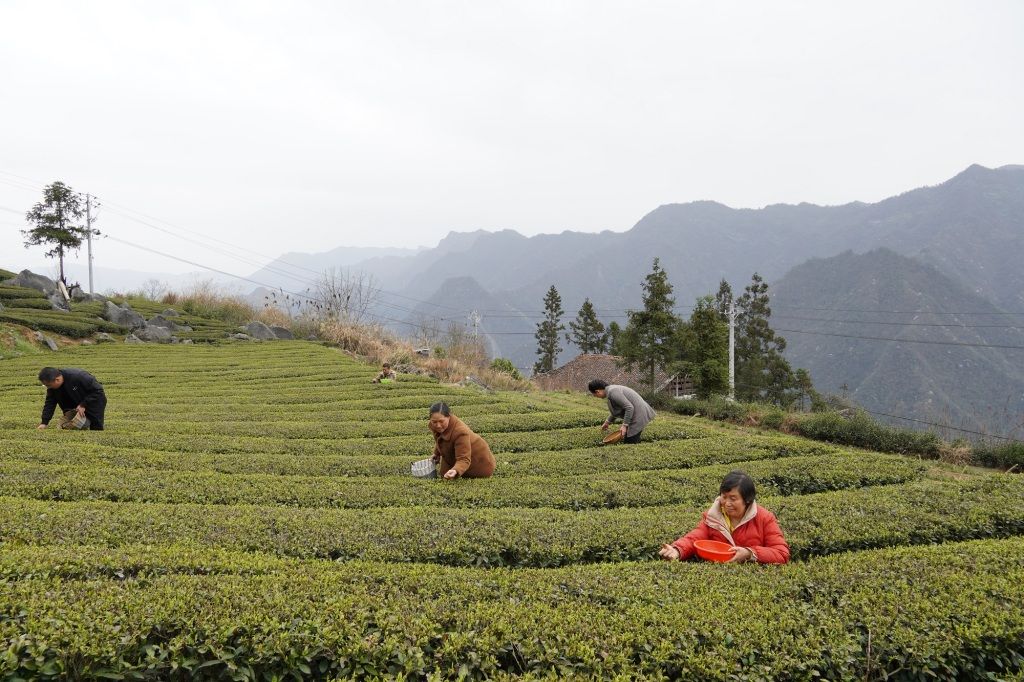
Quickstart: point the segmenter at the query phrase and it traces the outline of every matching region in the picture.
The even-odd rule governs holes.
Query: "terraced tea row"
[[[576,509],[652,506],[695,503],[706,499],[734,464],[682,470],[660,470],[655,476],[648,472],[601,473],[569,478],[526,477],[460,481],[458,485],[399,477],[379,477],[371,487],[361,478],[286,476],[155,471],[5,463],[0,471],[0,495],[63,500],[97,500],[237,505],[244,504],[347,508],[427,506],[462,507],[546,507]],[[854,458],[843,455],[800,457],[745,463],[744,468],[757,479],[763,494],[801,494],[854,487],[905,482],[920,478],[925,466],[898,456],[867,454]]]
[[[173,452],[136,448],[117,448],[75,440],[63,442],[45,441],[29,436],[18,436],[0,443],[0,461],[78,466],[228,473],[321,476],[396,476],[408,474],[412,459],[390,456],[310,455],[241,453]],[[720,436],[695,439],[653,441],[632,446],[600,446],[570,450],[496,454],[495,477],[547,476],[555,478],[605,472],[653,471],[661,469],[680,469],[719,464],[804,455],[841,454],[843,450],[830,445],[786,437],[757,437]]]
[[[661,544],[680,536],[696,525],[708,502],[669,506],[576,511],[550,509],[421,507],[358,509],[302,509],[279,507],[91,502],[59,502],[0,497],[0,538],[5,546],[101,544],[114,547],[135,543],[154,545],[193,543],[213,548],[265,552],[301,558],[366,559],[400,563],[417,562],[449,565],[550,567],[598,562],[652,559]],[[823,493],[762,498],[762,503],[778,515],[795,559],[874,548],[1024,535],[1023,481],[1010,478],[984,478],[970,481],[919,481],[897,486],[864,487]]]
[[[186,673],[193,679],[219,679],[238,672],[251,679],[280,679],[298,671],[316,677],[377,677],[506,678],[513,675],[631,677],[658,679],[859,679],[863,678],[924,679],[933,676],[981,679],[1020,668],[1024,650],[1024,612],[1011,606],[1024,602],[1024,540],[1016,539],[934,547],[905,548],[831,557],[771,572],[759,567],[646,563],[519,571],[282,561],[194,550],[143,550],[137,555],[91,550],[67,565],[68,578],[47,563],[47,554],[22,553],[25,566],[39,565],[47,577],[25,576],[0,584],[1,637],[9,643],[0,670],[6,676],[70,675],[92,677],[130,674],[158,678]]]

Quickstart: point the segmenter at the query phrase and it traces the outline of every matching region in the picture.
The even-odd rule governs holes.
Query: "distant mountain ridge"
[[[478,309],[483,315],[482,327],[494,349],[524,368],[535,361],[533,333],[544,293],[553,283],[560,292],[568,321],[588,296],[606,320],[624,321],[624,310],[640,306],[641,283],[657,256],[670,277],[682,315],[697,297],[714,292],[723,277],[740,293],[754,271],[782,288],[778,295],[796,298],[793,288],[783,287],[787,273],[811,260],[863,254],[858,266],[870,271],[873,258],[908,274],[901,287],[930,286],[945,291],[953,299],[988,305],[1003,312],[1024,312],[1024,188],[1024,165],[1005,166],[994,169],[973,165],[942,184],[916,189],[875,203],[853,202],[838,206],[778,204],[759,209],[734,209],[711,200],[659,206],[625,232],[566,232],[525,237],[513,231],[450,233],[437,247],[412,254],[382,255],[351,265],[373,274],[388,293],[383,298],[402,307],[381,308],[381,315],[408,320],[432,316],[453,319]],[[820,266],[799,274],[803,287],[826,292],[832,273]],[[905,391],[885,395],[885,399],[913,410],[926,409],[909,391],[925,389],[922,382],[910,382]],[[877,341],[873,351],[867,349],[859,371],[869,373],[879,357],[894,351]],[[973,358],[979,378],[1000,365],[995,355]],[[812,363],[806,345],[784,334],[795,345],[792,351],[796,364]],[[822,365],[811,375],[834,391],[834,374]],[[859,387],[866,379],[848,366],[843,383]],[[929,356],[924,366],[939,376],[945,371]],[[952,394],[934,400],[945,405],[956,401]],[[570,348],[558,360],[565,363],[575,354]],[[967,395],[981,394],[967,381]],[[855,297],[845,301],[846,307],[857,308]],[[441,300],[459,304],[438,307]]]

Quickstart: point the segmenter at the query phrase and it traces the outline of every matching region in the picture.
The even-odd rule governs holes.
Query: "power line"
[[[975,435],[1009,441],[1016,441],[1020,439],[1001,435],[986,433],[963,428],[950,426],[924,420],[881,412],[871,410],[864,408],[859,408],[871,414],[914,422],[927,425],[933,426],[938,428],[973,434]]]
[[[976,324],[950,323],[930,323],[887,321],[857,320],[847,320],[839,319],[778,315],[773,318],[806,321],[831,322],[849,324],[883,325],[888,326],[911,326],[953,328],[985,328],[1008,329],[1024,329],[1022,325]]]
[[[820,335],[843,338],[908,343],[935,345],[959,346],[984,348],[1007,349],[1024,350],[1024,346],[997,344],[983,344],[966,342],[902,339],[894,338],[843,334],[817,331],[776,328],[774,331],[779,332],[805,334]]]

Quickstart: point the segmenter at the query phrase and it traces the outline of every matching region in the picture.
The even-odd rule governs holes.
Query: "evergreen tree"
[[[728,382],[728,324],[721,319],[715,298],[709,295],[698,299],[688,322],[680,326],[680,339],[677,347],[682,349],[680,359],[672,368],[672,372],[686,374],[693,380],[698,398],[704,399],[726,390]]]
[[[560,341],[561,333],[566,327],[560,322],[563,312],[561,298],[554,285],[552,285],[544,298],[545,319],[536,325],[535,337],[538,344],[537,351],[538,359],[533,368],[535,374],[546,373],[554,369],[557,357],[561,350]]]
[[[608,352],[613,355],[621,355],[621,342],[622,329],[618,322],[613,321],[609,323],[607,335],[608,341]]]
[[[771,312],[768,293],[768,284],[755,272],[750,283],[736,302],[737,314],[736,345],[736,392],[739,399],[751,401],[768,401],[784,405],[789,404],[795,397],[791,391],[796,388],[796,380],[789,364],[782,355],[786,345],[785,339],[776,335],[769,323]]]
[[[64,260],[66,252],[78,250],[88,234],[88,227],[79,224],[85,213],[80,196],[68,186],[59,181],[46,186],[43,191],[43,201],[36,204],[26,214],[26,221],[35,226],[22,232],[27,247],[38,245],[52,245],[52,249],[46,253],[46,257],[58,256],[60,267],[60,280],[66,284],[64,269]]]
[[[625,366],[629,369],[638,366],[644,371],[647,388],[653,388],[657,369],[667,367],[675,358],[680,322],[673,311],[675,300],[672,294],[673,288],[664,269],[660,265],[659,259],[655,257],[652,270],[646,277],[643,286],[643,311],[627,311],[629,322],[619,338],[619,350]]]
[[[574,343],[580,350],[582,354],[600,354],[606,351],[608,344],[608,334],[596,314],[593,306],[588,297],[579,310],[576,319],[568,323],[572,334],[566,334],[566,340]]]
[[[728,317],[730,305],[733,301],[733,294],[731,286],[725,279],[721,279],[719,289],[715,297],[715,306],[719,314],[724,321],[728,322]]]

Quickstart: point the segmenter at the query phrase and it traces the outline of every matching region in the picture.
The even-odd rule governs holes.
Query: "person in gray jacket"
[[[602,425],[602,431],[607,430],[616,419],[622,418],[620,430],[624,437],[623,442],[632,444],[639,443],[643,429],[655,418],[655,412],[645,400],[634,390],[626,386],[607,384],[604,380],[594,379],[589,382],[588,389],[591,394],[599,398],[607,398],[609,406],[610,415]]]

